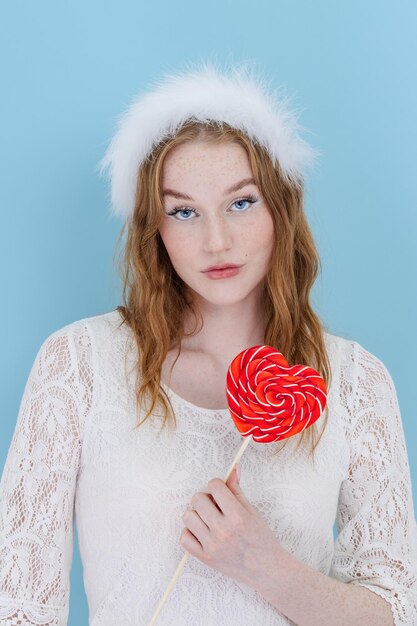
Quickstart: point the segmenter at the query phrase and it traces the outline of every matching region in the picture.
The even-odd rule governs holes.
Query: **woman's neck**
[[[198,308],[203,318],[203,327],[196,335],[182,338],[182,349],[197,352],[208,356],[219,364],[228,365],[235,356],[244,349],[256,345],[263,345],[266,325],[265,313],[258,302],[250,304],[246,302],[244,307],[241,303],[225,306],[216,306],[206,302],[204,305],[199,304]],[[189,317],[185,321],[185,327],[186,333],[194,327],[194,320]]]

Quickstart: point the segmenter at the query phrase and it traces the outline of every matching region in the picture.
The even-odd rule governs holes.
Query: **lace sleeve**
[[[351,422],[348,435],[351,451],[348,475],[341,485],[336,522],[338,535],[336,539],[330,575],[344,582],[362,585],[386,599],[390,603],[395,626],[417,626],[417,528],[414,515],[411,484],[406,445],[396,392],[391,376],[383,363],[355,342],[353,358],[356,368],[355,378],[344,392],[351,397]]]
[[[31,369],[21,402],[14,434],[7,456],[0,486],[0,624],[4,626],[31,626],[35,625],[62,626],[67,625],[69,594],[69,576],[72,560],[73,538],[73,511],[75,487],[80,455],[78,404],[80,389],[80,374],[77,364],[75,343],[72,335],[61,330],[49,336],[41,346]]]

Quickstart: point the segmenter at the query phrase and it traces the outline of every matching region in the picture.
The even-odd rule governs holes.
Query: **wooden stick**
[[[236,455],[225,478],[224,477],[224,482],[226,483],[232,472],[235,466],[240,460],[247,447],[252,439],[252,435],[245,437],[243,442]]]
[[[181,573],[189,557],[189,553],[187,551],[181,560],[156,609],[148,625],[148,626],[152,626],[154,625],[161,610]],[[246,436],[236,455],[223,481],[226,483],[232,472],[236,464],[238,463],[247,447],[252,439],[252,436]]]

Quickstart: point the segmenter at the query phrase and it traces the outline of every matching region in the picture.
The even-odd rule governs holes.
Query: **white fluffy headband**
[[[166,76],[156,84],[155,88],[136,98],[119,120],[117,130],[103,158],[99,164],[100,173],[108,172],[111,179],[111,197],[113,213],[125,220],[131,215],[134,206],[138,171],[140,166],[158,143],[174,134],[181,124],[190,118],[204,122],[212,120],[225,122],[231,126],[242,131],[251,139],[265,148],[273,161],[279,164],[282,174],[289,180],[296,182],[301,180],[304,167],[313,159],[316,153],[300,136],[295,114],[287,107],[287,99],[270,93],[260,79],[244,65],[231,67],[230,72],[221,72],[207,61],[200,69],[180,72]]]

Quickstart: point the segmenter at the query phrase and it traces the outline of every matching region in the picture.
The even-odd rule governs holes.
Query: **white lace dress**
[[[146,626],[184,552],[178,541],[184,524],[181,517],[195,491],[205,490],[209,478],[224,476],[242,440],[227,410],[206,410],[188,403],[165,386],[177,415],[177,428],[160,429],[162,419],[148,420],[135,431],[135,343],[127,325],[120,326],[121,316],[115,311],[71,323],[48,337],[37,353],[21,402],[17,423],[2,475],[0,518],[0,625],[63,625],[67,624],[74,516],[77,526],[91,626]],[[298,558],[323,573],[350,584],[363,585],[390,601],[396,626],[417,626],[417,538],[407,453],[395,389],[385,365],[357,343],[327,333],[326,338],[332,365],[333,383],[328,395],[329,421],[318,448],[314,467],[303,450],[295,454],[296,438],[290,439],[283,450],[275,454],[277,444],[251,443],[243,456],[241,484],[245,495],[262,514],[284,547]],[[158,624],[166,626],[264,626],[293,623],[248,586],[238,583],[191,557],[161,613]],[[334,542],[332,525],[336,522],[339,535]]]

